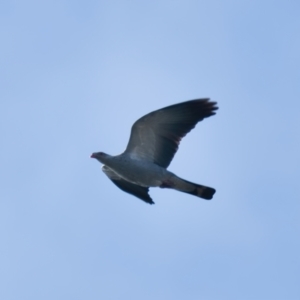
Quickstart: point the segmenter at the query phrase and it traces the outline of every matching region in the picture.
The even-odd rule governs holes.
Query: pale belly
[[[174,174],[157,165],[150,163],[145,162],[141,163],[138,161],[132,161],[129,163],[122,163],[115,165],[108,166],[121,177],[126,180],[133,183],[141,186],[150,187],[154,187],[161,186],[166,179],[170,178]]]

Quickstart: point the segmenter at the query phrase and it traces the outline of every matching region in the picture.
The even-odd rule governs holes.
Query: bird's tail
[[[161,187],[164,188],[170,188],[199,197],[207,200],[211,200],[213,196],[216,191],[214,188],[209,187],[193,183],[183,179],[176,176],[175,176],[167,183],[162,185]]]

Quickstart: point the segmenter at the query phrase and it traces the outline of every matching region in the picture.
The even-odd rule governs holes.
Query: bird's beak
[[[92,153],[90,157],[91,158],[95,158],[95,153]]]

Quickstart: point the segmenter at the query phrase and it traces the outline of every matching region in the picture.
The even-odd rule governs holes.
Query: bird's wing
[[[152,112],[139,119],[133,124],[129,141],[125,152],[138,158],[147,160],[153,162],[162,167],[167,168],[174,156],[178,148],[180,142],[183,137],[195,127],[198,122],[206,118],[215,114],[215,110],[217,110],[216,102],[212,102],[207,99],[196,99],[169,106]]]
[[[148,193],[149,189],[148,187],[143,187],[129,182],[123,179],[111,169],[108,167],[104,165],[102,168],[102,170],[115,185],[125,192],[129,193],[150,204],[154,204],[153,200],[151,198]]]

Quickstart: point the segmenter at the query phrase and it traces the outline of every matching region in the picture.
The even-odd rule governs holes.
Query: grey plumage
[[[148,193],[150,187],[172,188],[187,193],[209,200],[216,191],[212,188],[200,185],[184,180],[180,178],[166,169],[169,165],[175,154],[182,138],[195,127],[198,122],[210,116],[214,115],[217,109],[216,102],[212,102],[207,99],[196,99],[169,106],[152,112],[139,119],[133,124],[129,141],[126,149],[122,154],[115,156],[111,156],[102,152],[94,153],[90,156],[104,164],[102,170],[112,181],[116,185],[124,191],[134,195],[144,201],[150,204],[154,204]]]

